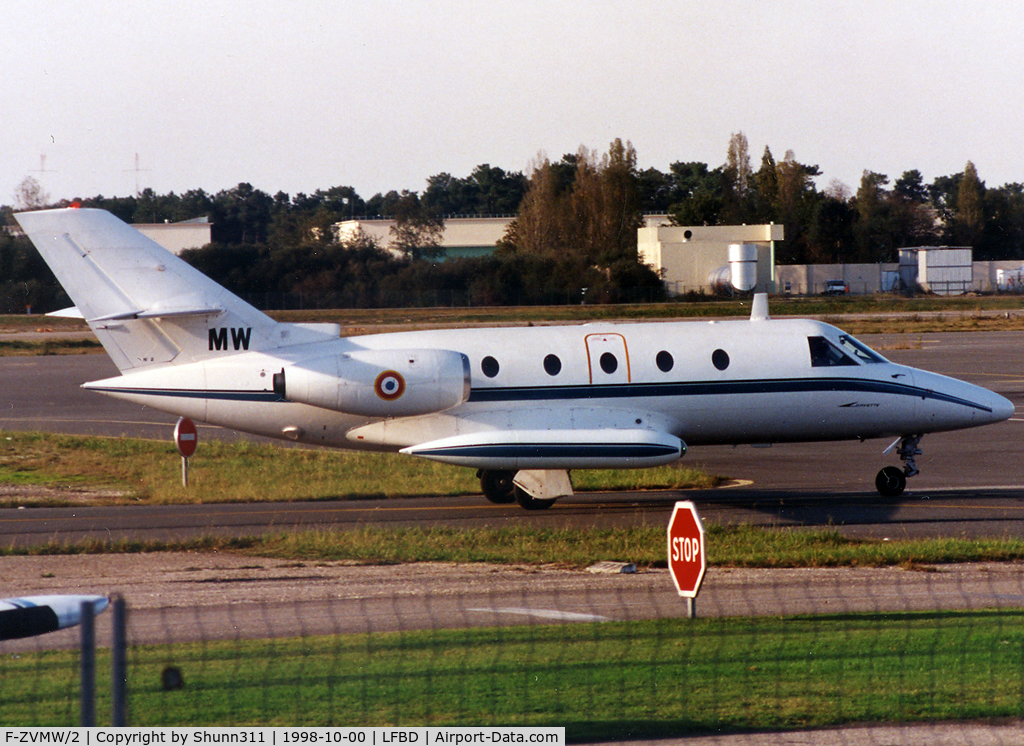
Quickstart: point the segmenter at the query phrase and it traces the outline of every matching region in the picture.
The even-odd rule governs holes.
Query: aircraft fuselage
[[[571,446],[574,433],[612,431],[669,434],[690,445],[862,439],[974,427],[1007,418],[1013,407],[1005,398],[972,384],[886,361],[831,325],[809,320],[772,320],[601,324],[418,331],[345,338],[265,352],[230,351],[202,362],[148,371],[144,369],[85,387],[152,407],[242,431],[325,446],[392,451],[447,439],[507,443],[496,432],[564,432]],[[466,385],[463,400],[436,410],[390,417],[383,399],[378,415],[343,412],[345,392],[319,406],[289,400],[288,383],[314,361],[349,359],[364,354],[434,350],[462,355]],[[372,360],[366,366],[367,383],[379,373]],[[284,392],[274,390],[275,373],[284,377]],[[179,382],[202,382],[193,389]],[[468,458],[464,465],[483,465]],[[652,465],[639,458],[637,466]]]

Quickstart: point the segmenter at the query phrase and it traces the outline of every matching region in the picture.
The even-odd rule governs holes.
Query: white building
[[[186,249],[200,248],[212,242],[211,235],[212,224],[205,217],[174,223],[135,224],[131,226],[178,256]]]
[[[900,277],[905,287],[914,288],[920,287],[922,290],[940,295],[958,295],[970,291],[973,286],[973,250],[969,247],[923,246],[899,249],[899,267]]]
[[[515,217],[468,217],[466,218],[445,218],[444,223],[444,232],[442,238],[445,259],[484,256],[493,252],[498,241],[503,238],[508,227]],[[380,246],[392,252],[392,229],[396,224],[396,220],[384,219],[357,219],[335,223],[334,228],[336,237],[339,241],[354,238],[360,230],[367,235],[377,240]]]

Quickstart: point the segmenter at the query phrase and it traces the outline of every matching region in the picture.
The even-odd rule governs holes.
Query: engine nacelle
[[[274,375],[274,391],[286,400],[351,414],[373,417],[400,417],[421,415],[445,410],[467,401],[470,390],[470,366],[467,356],[454,351],[426,349],[405,350],[358,350],[350,353],[302,360]]]

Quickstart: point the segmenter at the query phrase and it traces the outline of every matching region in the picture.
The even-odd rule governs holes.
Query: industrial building
[[[772,291],[775,283],[775,243],[784,239],[783,226],[778,224],[721,226],[673,226],[666,215],[645,216],[644,224],[638,231],[638,253],[640,261],[650,266],[661,275],[670,293],[705,292],[718,288],[731,288],[743,291]]]

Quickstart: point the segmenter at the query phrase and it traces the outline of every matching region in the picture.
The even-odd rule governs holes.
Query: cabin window
[[[557,375],[561,369],[561,361],[555,354],[549,354],[544,359],[543,363],[545,371],[550,375],[553,376]]]
[[[488,356],[481,361],[481,369],[486,377],[493,378],[498,374],[500,367],[498,362],[494,357]]]
[[[616,371],[618,366],[617,358],[610,352],[605,352],[600,356],[599,363],[601,368],[605,373],[610,375]]]
[[[811,363],[812,367],[845,366],[857,365],[857,362],[844,351],[823,336],[808,337]]]
[[[663,350],[658,353],[656,357],[656,363],[658,368],[663,372],[670,372],[674,365],[674,360],[672,355],[668,352]]]
[[[729,355],[723,349],[716,349],[712,355],[712,362],[716,369],[723,371],[727,369],[730,363]]]

